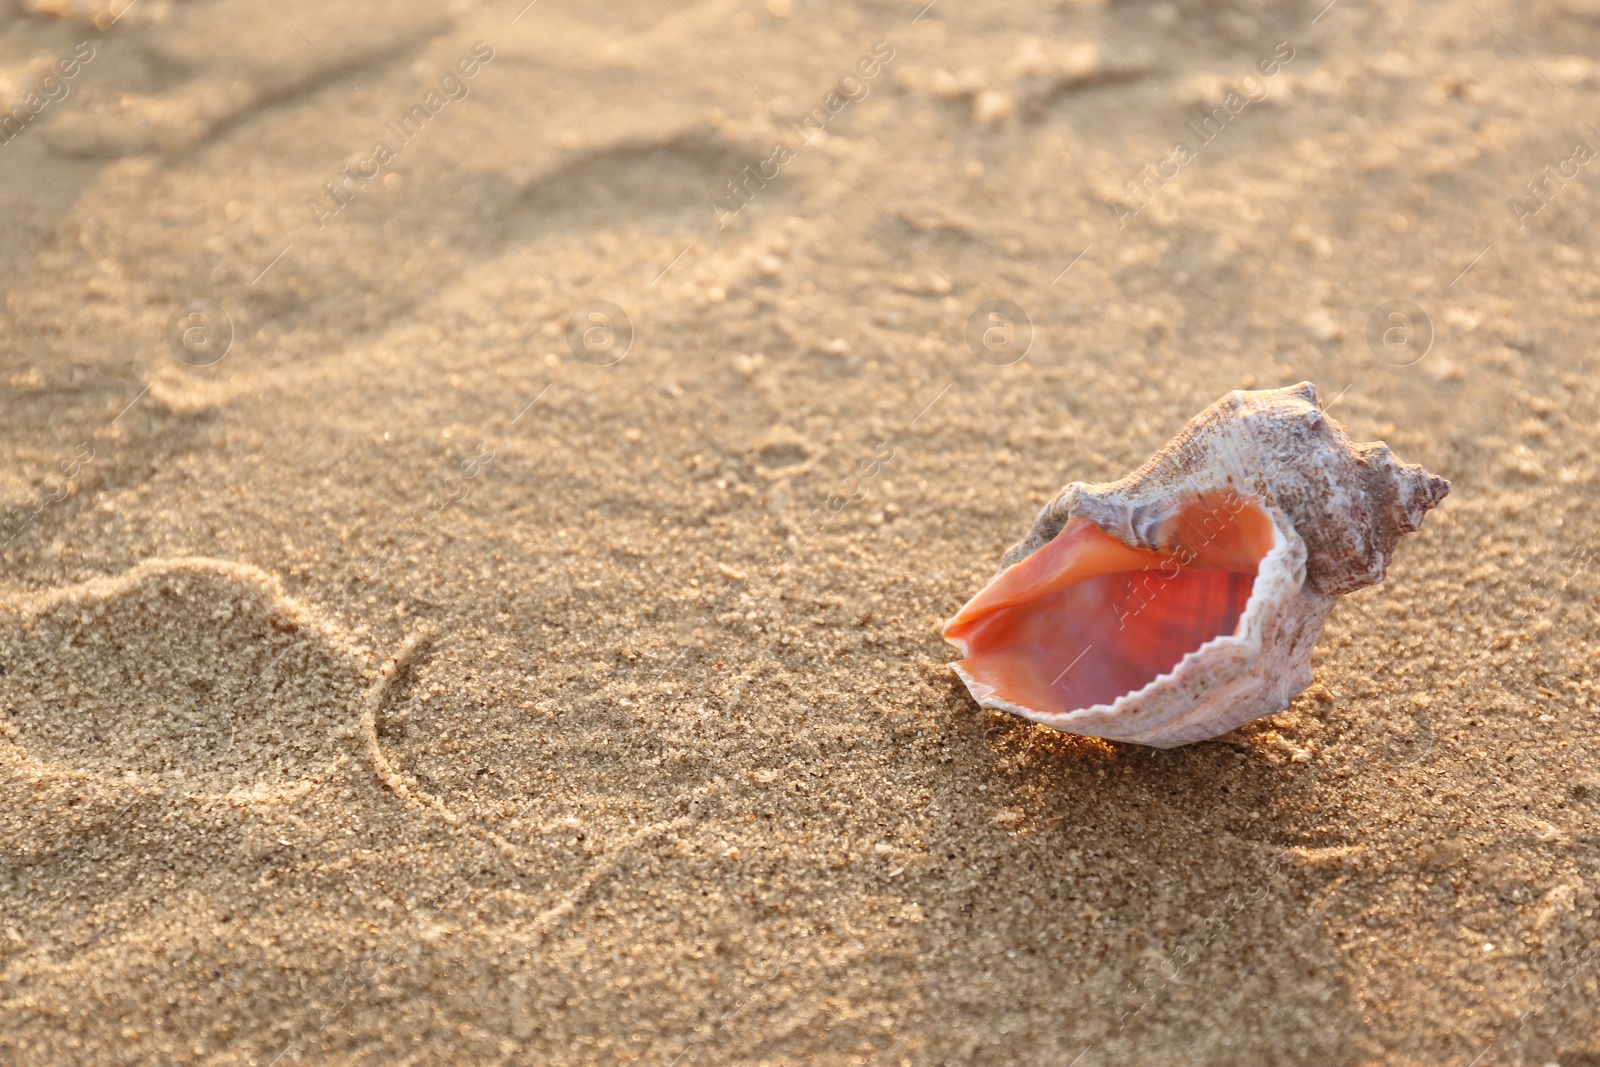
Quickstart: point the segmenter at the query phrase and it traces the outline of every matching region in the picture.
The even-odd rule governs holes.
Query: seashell
[[[1166,748],[1214,737],[1253,719],[1281,711],[1311,682],[1310,654],[1337,597],[1381,581],[1396,546],[1449,491],[1449,482],[1398,460],[1382,442],[1355,444],[1321,409],[1315,386],[1308,381],[1286,389],[1230,393],[1197,416],[1141,468],[1115,483],[1071,483],[1041,511],[1027,537],[1005,555],[1002,570],[945,625],[944,636],[963,653],[954,669],[978,703],[1072,733]]]

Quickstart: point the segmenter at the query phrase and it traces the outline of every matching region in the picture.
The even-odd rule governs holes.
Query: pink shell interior
[[[1258,565],[1274,545],[1274,525],[1264,509],[1235,497],[1196,497],[1183,500],[1155,526],[1154,542],[1163,546],[1161,552],[1130,547],[1082,518],[1073,518],[1051,542],[997,576],[947,624],[943,636],[964,653],[957,667],[991,699],[1042,714],[1057,715],[1097,705],[1110,705],[1123,695],[1143,688],[1214,637],[1235,633],[1250,596]]]

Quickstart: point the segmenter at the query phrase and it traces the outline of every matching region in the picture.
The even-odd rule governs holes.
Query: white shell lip
[[[976,680],[956,663],[950,665],[980,706],[1012,714],[1069,733],[1168,748],[1213,736],[1272,711],[1259,711],[1256,702],[1244,699],[1249,689],[1262,685],[1261,666],[1276,667],[1262,654],[1268,619],[1301,593],[1305,584],[1305,548],[1287,520],[1273,509],[1262,506],[1273,521],[1274,544],[1259,562],[1250,597],[1234,632],[1212,638],[1139,689],[1124,694],[1109,704],[1098,704],[1058,714],[1045,713],[992,697],[993,688]],[[1189,708],[1151,706],[1154,697],[1182,692],[1182,681],[1230,664],[1246,668],[1196,700]],[[1218,713],[1238,721],[1218,730]],[[1309,673],[1286,697],[1295,695],[1310,682]],[[952,640],[966,658],[967,651],[964,640]]]

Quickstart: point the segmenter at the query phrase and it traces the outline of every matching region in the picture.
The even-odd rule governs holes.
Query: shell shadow
[[[1349,1061],[1362,1031],[1360,1003],[1338,947],[1320,922],[1307,920],[1305,900],[1319,899],[1350,869],[1341,858],[1359,843],[1340,839],[1324,815],[1306,703],[1213,740],[1164,750],[1071,735],[977,708],[954,677],[943,695],[945,777],[926,880],[910,893],[936,922],[922,952],[931,973],[954,982],[960,966],[938,973],[952,945],[1007,945],[1017,958],[999,953],[985,961],[1018,1009],[1047,1005],[1062,1018],[1067,1061],[1090,1043],[1110,1061],[1137,1060],[1142,1041],[1191,1030],[1195,1011],[1231,1020],[1227,1036],[1196,1035],[1195,1052],[1225,1059],[1224,1043],[1249,1062]],[[974,893],[963,884],[962,869],[979,869],[1000,894]]]

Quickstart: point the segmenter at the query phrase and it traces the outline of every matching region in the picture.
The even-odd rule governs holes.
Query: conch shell
[[[1230,393],[1197,416],[1140,469],[1115,483],[1071,483],[1041,511],[1028,536],[1005,555],[1002,570],[945,626],[944,635],[964,656],[952,666],[978,702],[1067,732],[1166,748],[1217,736],[1258,717],[1281,711],[1312,679],[1309,656],[1337,597],[1381,581],[1395,547],[1449,491],[1449,482],[1396,459],[1383,442],[1356,444],[1322,411],[1315,387],[1307,381],[1285,389]]]

